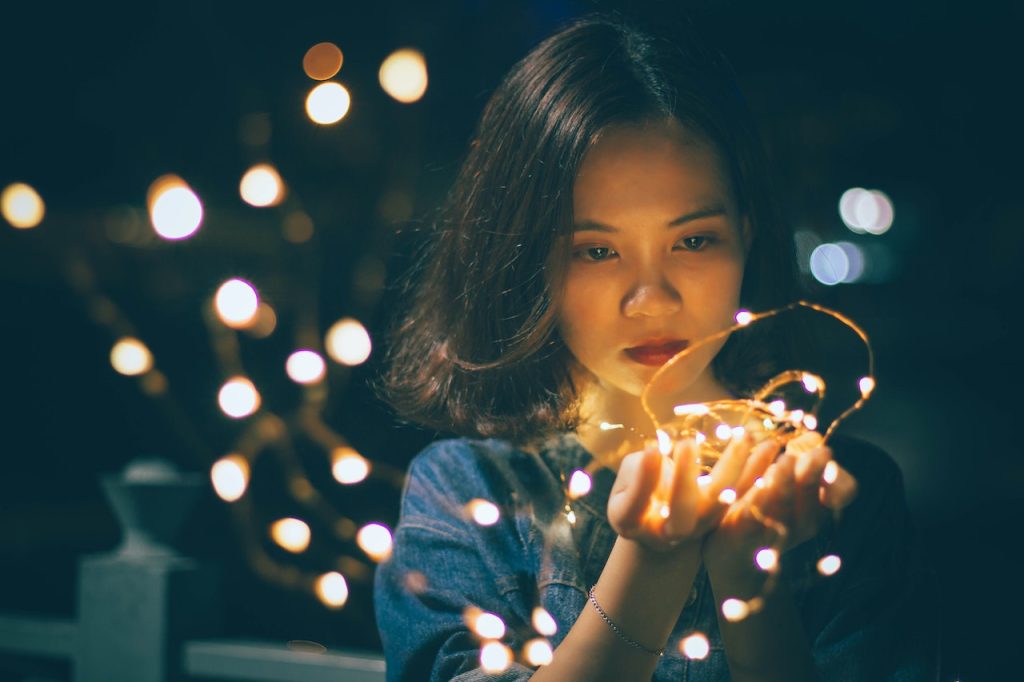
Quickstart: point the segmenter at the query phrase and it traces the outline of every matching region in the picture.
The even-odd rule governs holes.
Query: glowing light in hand
[[[778,561],[779,555],[777,549],[766,547],[757,551],[755,555],[755,562],[758,567],[765,571],[773,571],[778,565]]]
[[[592,481],[591,477],[586,471],[580,470],[575,470],[570,477],[569,486],[569,497],[572,499],[577,499],[588,494],[591,490],[592,486]]]
[[[532,666],[540,666],[550,664],[553,659],[553,651],[549,642],[540,638],[537,638],[527,641],[524,647],[527,663]]]
[[[730,488],[725,488],[720,492],[718,499],[722,504],[730,505],[736,502],[737,498],[737,494],[735,490]]]
[[[824,467],[822,479],[826,484],[832,484],[837,480],[839,472],[838,464],[834,461],[829,461]]]
[[[478,635],[485,639],[500,639],[505,635],[506,627],[502,619],[496,615],[491,613],[484,612],[477,615],[470,624],[471,629]]]
[[[556,622],[549,612],[542,607],[538,606],[533,610],[531,619],[533,627],[540,635],[551,636],[557,632],[557,626]]]
[[[736,323],[742,326],[746,326],[750,324],[754,317],[751,311],[741,310],[736,313],[735,318]]]

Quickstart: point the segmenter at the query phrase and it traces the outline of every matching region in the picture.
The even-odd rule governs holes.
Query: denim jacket
[[[480,669],[480,640],[464,623],[464,610],[471,606],[499,615],[508,627],[502,641],[516,653],[536,634],[531,623],[533,608],[543,606],[555,620],[558,631],[547,639],[555,649],[588,603],[587,593],[601,573],[616,537],[606,518],[606,503],[616,474],[605,468],[594,473],[591,492],[566,508],[565,485],[574,470],[585,467],[592,458],[573,435],[565,435],[530,453],[498,440],[446,440],[431,444],[413,460],[404,490],[392,557],[378,567],[375,580],[375,609],[386,658],[388,681],[525,680],[535,671],[519,657],[500,675]],[[792,592],[822,681],[936,680],[938,676],[938,629],[933,576],[923,564],[905,503],[900,470],[885,453],[858,440],[835,438],[831,443],[835,457],[859,482],[859,494],[837,523],[830,523],[818,536],[781,556],[782,576]],[[653,677],[657,681],[682,680],[698,682],[730,679],[709,581],[702,567]],[[697,629],[710,641],[710,653],[703,660],[689,660],[680,653],[679,641]],[[486,500],[499,507],[500,519],[491,526],[478,525],[465,510],[473,500]],[[835,577],[823,578],[816,569],[816,561],[827,552],[839,555],[844,563]]]

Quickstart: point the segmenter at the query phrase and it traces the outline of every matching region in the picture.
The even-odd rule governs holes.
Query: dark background
[[[287,412],[300,397],[283,374],[283,361],[301,330],[325,328],[342,315],[356,315],[376,334],[383,330],[396,301],[365,274],[385,268],[389,282],[402,271],[420,226],[449,184],[485,100],[510,64],[567,18],[614,2],[437,3],[221,4],[155,2],[56,9],[42,3],[6,11],[0,30],[0,187],[19,180],[32,184],[47,201],[47,218],[35,231],[0,226],[0,387],[0,610],[72,615],[76,557],[116,546],[120,533],[96,481],[143,453],[165,457],[184,470],[201,471],[230,448],[240,428],[220,415],[213,400],[220,378],[200,313],[202,303],[228,275],[250,276],[279,311],[279,331],[265,341],[243,341],[243,355],[270,409]],[[1024,216],[1020,198],[1019,10],[1006,4],[734,2],[645,3],[639,13],[666,17],[686,8],[698,26],[733,62],[772,156],[780,197],[795,228],[885,248],[892,268],[880,281],[827,288],[808,281],[808,297],[849,313],[869,331],[878,357],[877,396],[843,428],[885,447],[902,466],[910,502],[940,580],[944,635],[944,680],[1004,679],[1022,602],[1015,568],[1024,470],[1013,428],[1021,372],[1009,342],[1020,312]],[[308,595],[264,584],[247,569],[225,506],[208,496],[185,529],[189,550],[226,566],[228,625],[233,633],[367,649],[376,648],[369,584],[353,582],[350,603],[331,613]],[[156,355],[186,420],[176,423],[108,364],[111,333],[95,325],[65,277],[69,257],[91,264],[101,290],[121,307]],[[372,460],[401,468],[432,435],[397,425],[365,386],[379,369],[379,344],[369,363],[348,373],[332,367],[325,420]],[[177,244],[113,241],[111,225],[144,218],[146,187],[166,171],[183,175],[203,199],[207,215],[197,237]],[[310,82],[300,64],[307,47],[326,39],[340,45],[346,60],[338,77],[353,94],[352,110],[337,126],[317,127],[302,111]],[[413,105],[396,104],[376,85],[378,63],[394,49],[409,44],[425,52],[431,81],[425,98]],[[895,202],[895,226],[883,237],[857,237],[843,227],[835,207],[843,190],[855,186],[883,189]],[[321,454],[319,472],[328,498],[358,523],[396,520],[398,493],[394,485],[370,482],[359,491],[330,484]],[[292,191],[285,209],[250,209],[237,196],[238,178],[252,162],[275,162]],[[279,238],[284,211],[301,205],[317,226],[314,240],[297,246]],[[255,470],[267,514],[277,513],[274,472]],[[271,123],[269,143],[254,148],[239,131],[254,120]],[[342,544],[322,551],[359,554]]]

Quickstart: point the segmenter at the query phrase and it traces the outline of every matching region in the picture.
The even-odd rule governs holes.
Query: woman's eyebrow
[[[714,205],[698,209],[680,216],[667,223],[667,228],[676,227],[695,220],[707,217],[717,216],[726,214],[726,208],[722,205]],[[573,228],[573,232],[588,231],[593,231],[610,233],[619,231],[619,229],[593,220],[585,220],[575,224]]]

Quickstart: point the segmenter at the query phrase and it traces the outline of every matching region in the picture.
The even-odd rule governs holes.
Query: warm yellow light
[[[588,494],[591,490],[592,486],[592,480],[590,475],[585,471],[577,469],[573,472],[570,478],[569,485],[569,496],[573,499],[577,499]]]
[[[732,439],[737,440],[742,439],[746,432],[746,429],[742,426],[737,426],[732,428],[730,434]]]
[[[818,377],[809,373],[804,373],[802,376],[802,382],[805,388],[808,393],[816,393],[821,387],[821,383]]]
[[[576,521],[576,516],[573,510],[569,509],[571,510],[566,511],[566,518],[570,525],[575,525]]]
[[[722,423],[717,426],[715,430],[715,434],[718,439],[725,441],[729,440],[732,436],[732,428],[728,424]]]
[[[734,504],[737,498],[737,493],[734,489],[730,488],[724,488],[720,493],[718,497],[719,502],[728,505]]]
[[[308,548],[311,537],[310,527],[298,518],[283,518],[273,523],[271,527],[271,537],[282,548],[293,553],[301,553]]]
[[[721,606],[722,613],[728,622],[737,622],[746,618],[749,614],[749,607],[747,603],[741,600],[734,598],[729,598],[724,600]]]
[[[511,663],[513,658],[513,653],[508,647],[501,643],[496,641],[491,641],[484,644],[480,650],[480,661],[481,667],[485,672],[492,673],[499,673],[507,669]]]
[[[803,422],[804,427],[812,431],[817,429],[818,423],[817,419],[813,414],[809,414],[804,417]]]
[[[121,374],[128,376],[134,376],[143,374],[149,371],[153,365],[153,356],[145,344],[137,338],[125,337],[115,343],[110,352],[110,361],[114,369]]]
[[[470,624],[471,627],[476,634],[485,639],[500,639],[505,635],[506,627],[502,619],[496,615],[491,613],[484,612],[477,615]]]
[[[797,425],[802,424],[805,414],[804,410],[797,409],[790,412],[788,419],[792,424]]]
[[[351,447],[343,446],[333,449],[332,454],[332,474],[339,483],[349,485],[361,482],[368,476],[370,469],[370,464],[367,460]]]
[[[337,82],[324,82],[314,87],[307,96],[306,103],[307,114],[313,122],[323,125],[329,125],[339,122],[348,112],[352,101],[346,88]]]
[[[781,417],[784,415],[786,408],[785,402],[782,400],[776,400],[769,403],[769,410],[773,415],[777,417]]]
[[[484,526],[490,526],[495,524],[500,518],[500,511],[497,506],[488,501],[480,499],[473,499],[467,506],[471,516],[477,524]]]
[[[246,333],[256,338],[265,338],[271,335],[275,329],[277,324],[277,317],[273,308],[265,302],[261,301],[258,306],[256,316],[253,322],[245,328]]]
[[[382,87],[390,96],[402,103],[411,103],[419,100],[426,91],[428,83],[427,71],[424,57],[417,49],[403,48],[394,52],[385,59],[379,70],[379,80]]]
[[[337,572],[329,572],[320,576],[316,583],[316,593],[321,602],[331,608],[341,608],[346,602],[349,594],[348,585],[343,575]]]
[[[680,641],[680,651],[688,658],[692,660],[702,660],[707,657],[710,651],[710,645],[708,639],[703,633],[695,632]]]
[[[343,52],[332,42],[321,42],[309,48],[303,58],[303,69],[307,76],[315,80],[326,80],[333,77],[339,72],[343,62]]]
[[[700,403],[696,403],[694,404],[683,404],[674,406],[673,410],[675,415],[680,416],[685,416],[692,415],[701,416],[709,414],[710,409],[706,404]]]
[[[329,356],[334,360],[344,365],[355,366],[365,362],[372,350],[371,339],[365,327],[359,321],[352,318],[345,318],[335,323],[327,332],[325,345]]]
[[[752,313],[746,310],[741,310],[736,313],[735,318],[736,323],[742,326],[746,326],[750,324],[754,317]]]
[[[27,184],[18,182],[8,185],[0,194],[0,211],[5,219],[14,227],[20,229],[26,229],[33,228],[40,224],[45,214],[45,205],[41,197],[35,189]]]
[[[301,384],[312,384],[322,380],[326,372],[326,366],[323,358],[316,352],[306,349],[301,349],[291,353],[286,362],[286,374],[294,381]]]
[[[151,184],[148,194],[148,204],[151,223],[159,236],[168,240],[178,240],[190,237],[199,229],[203,218],[203,209],[199,198],[181,178],[173,175],[164,175]]]
[[[778,552],[775,548],[766,547],[757,551],[755,555],[755,562],[759,568],[765,571],[773,571],[778,565]]]
[[[754,486],[759,489],[764,489],[767,485],[763,477],[758,476],[754,481]]]
[[[817,569],[819,573],[825,576],[832,576],[841,568],[841,560],[839,556],[832,554],[822,557],[817,563]]]
[[[393,543],[391,531],[385,525],[374,523],[366,525],[357,532],[356,541],[360,548],[372,559],[379,562],[387,559],[391,554]]]
[[[212,484],[217,495],[226,502],[235,502],[243,496],[247,488],[250,475],[250,468],[247,460],[239,454],[231,454],[223,457],[213,464],[210,473]]]
[[[833,460],[828,462],[827,462],[824,468],[822,479],[827,484],[835,483],[838,477],[839,471],[838,464]]]
[[[553,659],[553,651],[550,644],[547,640],[540,638],[535,638],[526,642],[524,646],[527,663],[532,666],[540,666],[550,664]]]
[[[863,398],[867,399],[871,394],[875,388],[876,384],[875,380],[871,377],[864,377],[859,380],[858,385]]]
[[[256,207],[267,207],[277,205],[284,196],[284,183],[275,167],[269,164],[263,163],[251,167],[243,176],[240,182],[239,190],[242,198],[246,203]]]
[[[659,452],[666,457],[671,454],[673,446],[672,441],[668,433],[661,429],[657,429],[656,434]]]
[[[539,606],[534,608],[531,619],[534,628],[540,635],[551,636],[557,632],[557,626],[556,622],[549,612],[542,607]]]
[[[696,481],[699,487],[706,487],[712,483],[712,477],[708,474],[702,474],[697,477]]]
[[[624,425],[620,423],[611,423],[602,421],[599,425],[600,430],[604,431],[624,429]]]
[[[220,320],[227,326],[238,329],[248,327],[256,321],[260,303],[258,293],[252,284],[242,279],[234,278],[223,283],[218,289],[215,295],[214,302],[215,309]]]
[[[218,398],[219,406],[226,415],[233,418],[242,418],[250,415],[260,408],[261,398],[253,383],[245,377],[237,376],[228,380],[219,391]]]
[[[670,516],[671,511],[669,505],[662,503],[658,510],[658,514],[661,518],[666,519]]]

